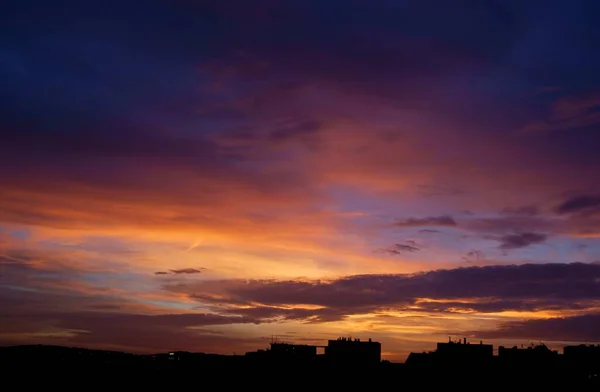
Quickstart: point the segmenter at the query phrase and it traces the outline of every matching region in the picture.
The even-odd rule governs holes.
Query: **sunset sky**
[[[402,362],[411,351],[428,351],[452,335],[504,346],[542,341],[555,350],[572,343],[600,341],[600,2],[594,0],[535,1],[421,0],[118,0],[86,1],[8,0],[0,15],[0,345],[43,343],[144,353],[183,350],[231,354],[266,348],[272,336],[294,343],[321,343],[342,335],[381,341],[384,359]]]

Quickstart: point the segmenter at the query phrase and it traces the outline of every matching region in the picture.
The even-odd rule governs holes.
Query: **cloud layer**
[[[385,275],[358,275],[326,281],[233,280],[200,282],[193,284],[180,283],[164,286],[167,290],[186,293],[192,298],[205,302],[215,301],[217,305],[233,305],[232,313],[238,311],[243,314],[247,309],[236,310],[238,306],[251,306],[259,304],[269,307],[283,307],[287,305],[309,305],[318,306],[317,313],[330,311],[340,316],[340,311],[347,311],[349,315],[389,308],[448,312],[459,311],[488,312],[584,309],[597,307],[596,301],[600,300],[600,264],[573,263],[569,264],[531,264],[500,266],[468,267],[446,270],[438,270],[413,274]],[[280,313],[285,316],[287,309],[281,308]]]
[[[109,322],[126,324],[135,346],[157,348],[180,331],[196,348],[230,351],[237,343],[246,348],[266,333],[329,334],[373,334],[397,354],[406,345],[431,342],[444,330],[482,331],[494,338],[522,336],[543,328],[541,318],[579,320],[594,317],[600,249],[600,156],[597,152],[600,30],[594,17],[599,7],[593,2],[559,2],[551,8],[534,3],[467,1],[462,8],[443,1],[271,1],[249,6],[247,1],[81,3],[67,0],[58,8],[36,0],[9,4],[0,17],[5,30],[0,57],[0,209],[0,299],[11,309],[11,330],[2,332],[1,342],[62,339],[107,346],[128,343]],[[559,339],[565,330],[559,320],[549,321],[547,339]],[[43,298],[60,300],[60,308]]]

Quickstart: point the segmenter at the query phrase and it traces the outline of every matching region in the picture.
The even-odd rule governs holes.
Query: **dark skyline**
[[[426,350],[451,334],[508,346],[542,341],[555,350],[565,345],[600,341],[600,72],[600,4],[596,1],[271,0],[258,2],[238,0],[60,1],[8,0],[0,14],[0,324],[0,345],[42,343],[145,352],[184,350],[231,354],[259,349],[272,335],[314,343],[330,336],[370,336],[384,344],[383,358],[402,362],[409,353]]]

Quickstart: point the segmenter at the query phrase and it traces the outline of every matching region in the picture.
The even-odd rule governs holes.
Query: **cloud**
[[[481,236],[487,239],[492,239],[502,241],[502,238],[507,238],[509,243],[511,239],[519,240],[519,238],[508,238],[525,233],[547,233],[541,235],[552,235],[558,238],[559,236],[574,237],[586,237],[591,238],[599,234],[598,228],[599,220],[593,212],[593,208],[581,210],[581,213],[564,214],[565,216],[558,216],[552,213],[533,215],[508,214],[505,212],[497,217],[487,217],[475,216],[461,220],[461,229],[466,230]]]
[[[382,249],[381,251],[387,253],[397,255],[406,252],[415,252],[420,250],[421,249],[417,247],[412,244],[395,244],[394,246],[386,249]]]
[[[553,300],[547,301],[543,299],[523,301],[515,300],[491,299],[482,299],[484,300],[458,301],[449,300],[445,301],[419,301],[418,305],[421,310],[425,312],[431,312],[431,314],[456,313],[494,313],[507,311],[520,312],[530,312],[586,310],[586,306],[568,301]]]
[[[600,92],[596,91],[581,93],[562,96],[552,103],[552,115],[548,119],[532,123],[525,127],[524,131],[535,132],[564,131],[570,129],[591,127],[600,124]]]
[[[470,257],[480,258],[483,257],[483,252],[481,251],[475,250],[467,253],[467,256]]]
[[[504,324],[497,329],[491,330],[474,331],[471,333],[481,338],[498,339],[524,339],[554,341],[566,341],[579,342],[600,341],[600,314],[589,314],[580,316],[538,319],[509,322]]]
[[[515,232],[530,232],[545,231],[551,232],[561,229],[562,222],[547,216],[509,215],[511,216],[501,216],[492,218],[477,216],[463,220],[461,227],[464,229],[481,234],[504,235],[509,235]]]
[[[314,120],[308,120],[306,121],[302,121],[297,124],[279,129],[274,130],[269,133],[268,137],[271,141],[275,142],[279,142],[292,141],[305,138],[311,138],[317,135],[322,125],[318,122]]]
[[[170,270],[172,273],[177,274],[195,274],[200,273],[205,269],[203,268],[198,269],[196,268],[186,268],[182,269]]]
[[[423,310],[432,309],[432,304],[420,304],[437,300],[436,309],[478,311],[565,309],[592,307],[594,301],[600,300],[600,287],[597,282],[600,277],[600,265],[594,264],[573,263],[569,264],[535,264],[475,267],[468,267],[449,270],[438,270],[414,274],[394,275],[358,275],[326,281],[316,280],[289,281],[269,280],[241,280],[209,281],[184,284],[167,284],[163,287],[169,291],[186,294],[191,298],[203,303],[210,303],[235,315],[242,308],[261,308],[260,312],[298,318],[302,316],[326,318],[373,312],[384,309],[409,310],[415,312],[421,305]]]
[[[484,254],[482,251],[478,250],[474,250],[467,252],[467,254],[463,257],[461,258],[468,263],[473,262],[477,262],[485,258]]]
[[[4,314],[0,315],[0,341],[4,344],[26,344],[37,343],[106,348],[148,353],[175,350],[228,353],[234,350],[242,350],[250,345],[256,346],[259,341],[221,336],[204,332],[201,327],[237,323],[252,322],[246,318],[237,316],[223,316],[207,314],[172,314],[148,315],[82,311],[70,313],[60,312],[53,313],[33,312],[26,315],[18,315]]]
[[[445,215],[441,216],[436,216],[421,218],[410,218],[404,221],[396,222],[394,226],[403,227],[407,227],[430,226],[456,226],[457,224],[455,220],[450,216]]]
[[[249,324],[257,321],[242,315],[217,314],[204,311],[192,312],[185,302],[176,296],[147,291],[140,292],[139,287],[144,284],[144,277],[125,273],[117,274],[82,272],[65,269],[40,269],[33,265],[20,264],[7,266],[2,271],[7,273],[0,278],[0,307],[3,311],[0,315],[0,344],[54,344],[129,350],[139,352],[161,351],[174,349],[222,352],[241,348],[250,342],[234,337],[212,340],[202,332],[200,327],[211,325]]]
[[[489,263],[497,249],[487,248],[489,237],[510,248],[532,245],[537,239],[522,233],[546,233],[548,246],[527,247],[527,259],[547,262],[596,259],[600,222],[589,202],[554,214],[543,201],[574,189],[591,198],[598,193],[599,155],[597,149],[598,91],[581,91],[580,87],[600,85],[600,55],[592,41],[572,32],[595,32],[597,22],[576,1],[542,9],[518,2],[475,2],[463,8],[438,0],[432,15],[432,3],[352,0],[353,7],[340,7],[341,1],[272,1],[259,8],[237,0],[224,5],[220,1],[148,2],[140,13],[133,2],[88,2],[80,7],[31,7],[21,2],[0,16],[15,44],[3,49],[0,73],[5,76],[0,96],[0,245],[18,242],[31,253],[2,252],[1,284],[12,287],[11,298],[27,312],[47,308],[48,314],[118,306],[119,311],[137,314],[166,314],[196,307],[268,321],[277,317],[318,322],[377,311],[386,306],[405,312],[436,312],[568,308],[558,297],[574,280],[594,297],[595,288],[582,277],[547,283],[545,274],[557,267],[545,266],[536,278],[518,285],[525,278],[508,274],[509,268],[401,275],[364,275],[435,269],[459,264],[461,255],[475,263]],[[200,339],[195,335],[163,326],[147,333],[159,342]],[[395,232],[400,228],[422,229],[424,244],[398,241]],[[511,132],[531,123],[541,130],[569,129],[569,132]],[[587,311],[591,299],[580,293],[575,302]],[[200,259],[208,271],[184,273]],[[89,237],[118,239],[120,244],[87,241]],[[522,264],[519,251],[503,259]],[[573,251],[573,237],[589,245]],[[479,260],[473,249],[485,250],[488,260]],[[533,274],[534,267],[521,267],[520,275]],[[371,250],[400,242],[383,253]],[[568,275],[578,268],[570,266],[561,272]],[[493,280],[504,273],[504,284]],[[517,293],[501,291],[503,284]],[[133,333],[116,339],[124,343]],[[317,280],[348,275],[345,279]],[[32,235],[17,232],[26,227]]]
[[[167,275],[172,274],[179,275],[198,274],[203,272],[207,268],[184,268],[180,269],[172,269],[168,271],[158,271],[153,274],[157,275]]]
[[[594,195],[579,195],[566,200],[555,208],[555,211],[560,214],[583,213],[583,214],[596,212],[600,210],[600,196]]]
[[[506,214],[513,215],[517,215],[534,216],[539,214],[540,210],[538,206],[530,205],[526,206],[522,206],[514,208],[510,208],[508,207],[504,208],[502,212]]]
[[[136,326],[134,325],[176,328],[183,328],[197,326],[248,323],[254,322],[254,320],[240,317],[201,313],[147,315],[141,314],[99,313],[86,313],[83,312],[75,314],[56,314],[55,316],[60,320],[57,326],[69,329],[86,330],[102,329],[115,327],[119,325]]]
[[[227,310],[225,312],[265,322],[274,321],[300,321],[306,323],[322,323],[339,321],[350,315],[356,314],[361,311],[353,307],[332,309],[330,308],[312,309],[294,308],[287,308],[264,306],[255,306],[246,308]],[[363,309],[365,313],[369,313],[370,309],[367,307]]]
[[[523,248],[534,244],[538,244],[544,242],[547,238],[546,234],[535,233],[529,232],[513,234],[503,236],[499,239],[501,243],[499,247],[504,250],[513,249]]]
[[[463,190],[450,187],[441,186],[437,185],[418,185],[419,192],[424,196],[441,196],[456,195],[460,195],[465,193]]]

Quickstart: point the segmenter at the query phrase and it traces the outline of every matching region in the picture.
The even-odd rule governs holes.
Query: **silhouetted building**
[[[310,361],[315,360],[317,355],[317,347],[312,345],[303,345],[275,342],[270,343],[270,351],[273,356],[280,358],[292,358],[297,360],[301,360]]]
[[[435,353],[435,358],[438,363],[447,366],[461,366],[466,365],[475,366],[488,365],[493,358],[493,345],[487,344],[483,344],[480,340],[479,344],[470,344],[465,337],[464,340],[452,341],[451,339],[446,343],[437,343],[437,349]]]
[[[434,366],[434,353],[430,352],[417,353],[411,352],[407,358],[405,364],[410,367],[417,368],[426,368]]]
[[[563,347],[563,353],[567,361],[581,362],[596,363],[600,363],[600,345],[583,345],[567,346]]]
[[[414,368],[425,368],[432,367],[448,369],[472,367],[489,367],[492,363],[494,359],[493,350],[493,345],[488,344],[484,344],[480,340],[479,344],[470,344],[465,337],[464,340],[452,341],[450,337],[448,342],[443,342],[437,343],[437,348],[435,352],[419,353],[410,353],[406,361],[407,366]]]
[[[336,367],[378,366],[381,362],[381,343],[370,340],[366,341],[361,341],[360,339],[344,338],[339,338],[336,340],[329,340],[328,345],[325,349],[325,355],[329,364]]]
[[[436,352],[411,353],[405,364],[394,364],[380,360],[381,346],[378,342],[341,338],[329,341],[328,347],[273,342],[269,349],[248,353],[244,356],[178,351],[146,355],[138,355],[120,352],[43,345],[0,347],[0,362],[4,378],[22,374],[22,368],[41,373],[55,366],[56,382],[64,383],[64,369],[95,381],[111,377],[110,386],[127,376],[134,380],[150,379],[153,384],[161,378],[172,385],[173,380],[184,380],[187,387],[200,371],[205,376],[220,379],[224,373],[232,376],[232,381],[240,381],[247,390],[249,386],[264,386],[265,376],[269,375],[268,383],[273,383],[272,374],[297,388],[309,388],[328,380],[339,389],[354,389],[367,382],[370,389],[382,389],[401,379],[408,385],[418,385],[425,389],[451,389],[474,385],[480,388],[491,385],[496,389],[531,387],[537,390],[551,390],[560,386],[570,391],[600,390],[600,346],[566,346],[563,356],[543,345],[527,347],[499,348],[498,355],[493,357],[491,345],[470,344],[465,341],[440,343]],[[326,354],[316,355],[318,347],[324,347]]]
[[[511,348],[507,348],[503,346],[499,346],[498,355],[499,363],[501,366],[513,368],[527,369],[535,367],[541,368],[542,367],[546,368],[558,365],[559,355],[557,351],[550,350],[548,347],[543,344],[542,344],[519,348],[515,346]]]
[[[260,350],[253,352],[247,352],[244,356],[254,364],[267,363],[273,365],[279,365],[284,366],[292,364],[296,365],[301,364],[315,364],[317,357],[317,347],[313,345],[303,345],[279,342],[274,341],[270,343],[270,348],[266,350]]]
[[[589,377],[600,378],[600,345],[583,345],[567,346],[563,347],[563,354],[566,365],[572,369],[577,369],[583,375]]]

